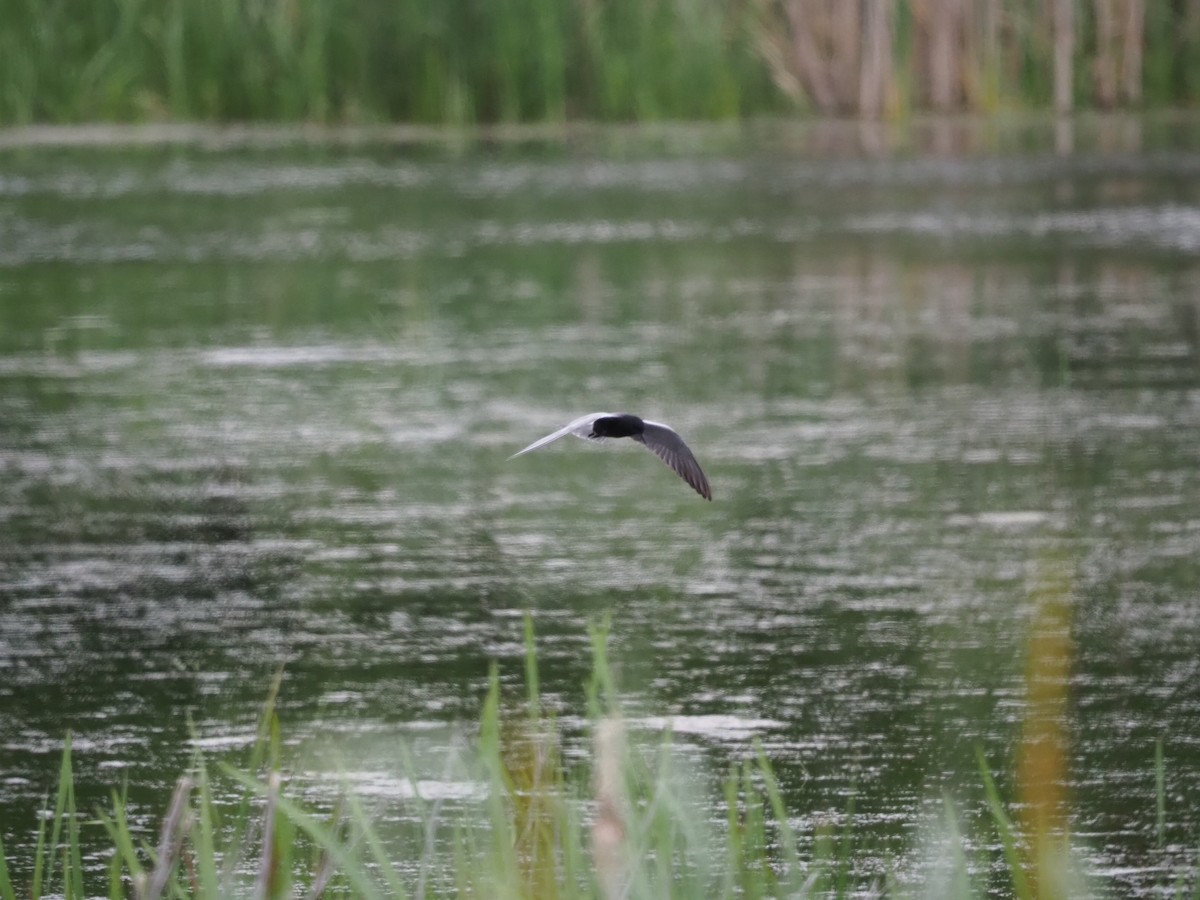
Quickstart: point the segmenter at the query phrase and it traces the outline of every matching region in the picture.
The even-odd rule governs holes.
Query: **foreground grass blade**
[[[121,900],[124,896],[124,887],[122,877],[122,872],[123,866],[121,856],[118,852],[113,852],[110,858],[108,870],[109,872],[109,887],[108,894],[109,900]]]
[[[162,825],[156,854],[155,865],[151,873],[142,900],[156,900],[166,891],[178,861],[183,842],[190,827],[190,815],[189,804],[192,787],[192,780],[185,776],[178,781],[166,818]]]
[[[100,813],[100,819],[125,866],[135,886],[144,884],[145,877],[130,831],[125,811],[124,801],[113,791],[113,816]]]
[[[759,774],[763,781],[779,835],[779,843],[783,854],[785,867],[785,880],[793,894],[799,891],[797,880],[800,876],[801,870],[795,835],[791,828],[782,796],[772,768],[759,740],[756,737],[753,743]]]
[[[16,895],[10,877],[7,864],[6,857],[2,840],[0,840],[0,900],[16,900]]]
[[[46,820],[39,815],[38,829],[34,854],[34,869],[30,889],[30,897],[34,900],[39,900],[42,895],[42,885],[44,865],[46,850],[45,844],[46,840]],[[43,808],[47,801],[43,800]]]
[[[277,811],[284,815],[326,853],[333,859],[354,890],[356,896],[373,900],[382,900],[383,895],[341,837],[319,822],[317,818],[280,794],[275,799]],[[260,796],[267,796],[269,787],[258,782],[253,778],[229,766],[221,766],[227,775],[242,786]]]
[[[46,845],[45,819],[40,819],[34,859],[34,867],[30,895],[35,900],[40,900],[43,894],[43,881],[47,873],[47,861],[53,857],[59,844],[61,829],[69,788],[73,781],[71,762],[71,737],[69,731],[64,740],[64,748],[60,766],[59,778],[48,846]],[[64,884],[64,891],[69,887]]]
[[[275,709],[283,677],[283,669],[279,668],[273,678],[259,720],[255,741],[252,747],[247,767],[250,772],[256,773],[260,771],[270,750],[269,746],[273,723],[275,719]],[[239,805],[234,820],[234,837],[230,845],[236,847],[240,845],[245,836],[245,826],[249,821],[251,794],[244,794]],[[232,873],[226,871],[227,876]]]
[[[532,618],[529,612],[525,612],[524,619],[525,665],[526,682],[528,695],[528,709],[530,719],[534,721],[540,719],[539,683],[535,639]]]
[[[978,893],[972,884],[967,858],[964,849],[964,842],[957,815],[950,797],[946,795],[943,799],[944,813],[949,838],[948,843],[951,855],[952,875],[952,882],[955,897],[968,898],[975,897]]]
[[[348,799],[351,816],[356,826],[360,830],[375,865],[383,875],[390,897],[405,900],[408,895],[393,862],[390,858],[377,832],[363,809],[358,797],[351,791],[345,790],[345,795]]]
[[[275,835],[276,835],[276,823],[275,818],[281,782],[278,772],[273,771],[268,776],[266,788],[266,805],[264,809],[259,867],[254,894],[255,898],[265,898],[271,895],[271,889],[273,874],[278,864]]]
[[[67,800],[66,805],[68,846],[64,856],[64,889],[81,900],[85,897],[83,882],[83,865],[80,844],[79,821],[76,806],[73,773],[68,765],[65,772],[67,780]]]
[[[68,798],[73,780],[71,757],[71,737],[69,732],[65,738],[61,764],[49,845],[47,847],[47,857],[53,856],[59,846]]]
[[[213,803],[208,773],[202,755],[196,750],[193,765],[197,788],[196,823],[191,835],[196,863],[198,885],[202,896],[208,898],[222,896],[216,862],[216,847],[215,843],[216,815]]]
[[[982,749],[976,749],[979,769],[984,785],[988,805],[1001,840],[1008,869],[1012,878],[1014,894],[1019,900],[1033,900],[1034,896],[1030,889],[1022,857],[1017,847],[1013,826],[1004,808]]]

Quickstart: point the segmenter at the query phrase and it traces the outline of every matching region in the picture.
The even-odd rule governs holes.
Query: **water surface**
[[[1200,177],[1200,155],[1167,134],[1135,152],[1086,146],[1064,159],[1043,146],[882,157],[797,150],[784,141],[577,144],[552,140],[465,148],[413,145],[5,149],[0,156],[0,827],[7,848],[26,846],[68,729],[74,734],[82,806],[96,805],[126,777],[135,809],[150,827],[190,754],[189,716],[204,746],[219,756],[246,744],[274,670],[284,665],[283,718],[300,782],[316,787],[338,766],[389,816],[404,816],[396,737],[429,762],[428,789],[456,796],[434,760],[469,739],[493,659],[518,697],[523,611],[533,612],[545,689],[580,754],[587,748],[582,686],[590,667],[587,624],[611,615],[612,651],[634,725],[650,736],[670,723],[698,771],[718,772],[758,737],[777,766],[799,829],[838,819],[855,793],[864,874],[909,866],[923,826],[949,791],[968,812],[981,810],[976,746],[1004,773],[1015,757],[1025,708],[1024,658],[1036,586],[1047,566],[1066,566],[1074,619],[1069,728],[1073,821],[1093,865],[1131,892],[1192,852],[1200,825]],[[512,462],[510,453],[590,409],[626,410],[675,424],[706,466],[716,499],[707,505],[644,450],[567,441]],[[1154,741],[1166,746],[1168,849],[1155,849]]]

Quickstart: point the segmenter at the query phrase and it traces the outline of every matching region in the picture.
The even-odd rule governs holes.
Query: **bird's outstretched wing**
[[[707,500],[712,500],[711,488],[705,475],[690,449],[673,429],[661,423],[645,421],[643,434],[634,436],[664,462],[698,493]]]
[[[582,439],[603,440],[602,438],[589,438],[593,425],[597,419],[612,415],[611,413],[601,412],[594,412],[581,417],[558,430],[536,441],[509,457],[511,459],[539,448],[569,434],[576,436]]]

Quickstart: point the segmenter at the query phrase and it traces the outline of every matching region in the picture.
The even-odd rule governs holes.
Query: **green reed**
[[[353,0],[99,0],[81,5],[55,0],[0,0],[0,123],[181,120],[392,121],[456,124],[590,120],[714,119],[785,112],[796,105],[773,79],[763,48],[786,22],[774,0],[491,0],[409,0],[405,3]],[[992,44],[972,38],[963,67],[978,86],[970,103],[985,110],[999,104],[1044,108],[1049,99],[1052,49],[1043,5],[1028,0],[1002,0]],[[1184,104],[1200,96],[1200,16],[1182,4],[1146,4],[1142,72],[1145,105]],[[912,2],[897,0],[890,78],[905,109],[920,105],[913,79],[926,54],[913,40]],[[1095,29],[1091,3],[1078,3],[1076,90],[1080,104],[1088,105]]]
[[[0,0],[0,124],[105,120],[215,120],[402,121],[448,123],[554,121],[580,117],[604,119],[709,118],[779,107],[739,22],[740,7],[707,0],[499,0],[483,3],[418,0],[401,4],[353,2],[349,0],[210,0],[201,4],[184,0],[97,0],[81,15],[74,4],[29,0]]]
[[[201,753],[178,783],[154,841],[132,825],[124,793],[114,791],[109,807],[85,818],[75,806],[70,739],[65,743],[52,814],[39,822],[32,860],[11,860],[0,844],[0,900],[49,897],[221,898],[236,895],[258,898],[340,896],[394,898],[453,895],[495,898],[848,897],[869,889],[892,896],[980,897],[998,890],[1020,897],[1044,896],[1052,877],[1059,896],[1081,897],[1103,893],[1075,876],[1076,863],[1065,855],[1030,866],[1030,847],[997,788],[982,753],[978,763],[993,832],[973,841],[963,838],[954,805],[947,799],[942,827],[946,843],[927,882],[902,884],[894,875],[868,882],[855,872],[855,808],[852,796],[840,826],[820,825],[805,834],[794,827],[770,763],[757,742],[743,761],[732,765],[715,796],[695,774],[685,772],[669,734],[647,743],[628,736],[606,653],[606,628],[592,630],[593,671],[585,692],[595,743],[590,762],[571,767],[561,755],[562,735],[540,696],[534,633],[526,617],[526,697],[518,704],[506,703],[494,665],[476,739],[464,769],[482,790],[479,803],[447,812],[439,802],[420,798],[413,762],[401,747],[396,767],[409,773],[414,797],[405,802],[412,824],[383,833],[354,792],[346,788],[331,808],[317,810],[298,799],[287,778],[277,703],[280,678],[271,687],[255,741],[242,768],[221,765],[215,778]],[[1195,898],[1200,888],[1194,867],[1176,872],[1164,895]],[[1161,852],[1165,817],[1164,762],[1160,743],[1154,752]],[[1000,871],[985,846],[999,840]],[[713,824],[712,806],[723,811],[724,826]]]

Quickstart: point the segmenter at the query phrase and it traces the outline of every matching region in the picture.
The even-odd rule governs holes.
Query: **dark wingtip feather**
[[[712,495],[708,480],[698,462],[677,433],[667,427],[657,423],[650,423],[657,427],[656,435],[649,440],[644,436],[635,436],[635,439],[642,443],[704,499],[711,502]]]

